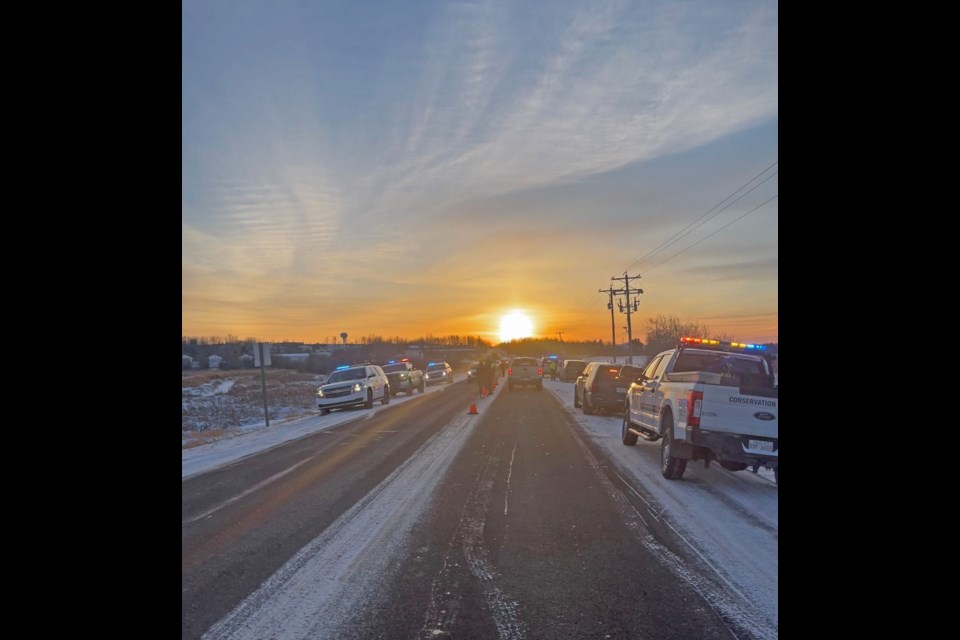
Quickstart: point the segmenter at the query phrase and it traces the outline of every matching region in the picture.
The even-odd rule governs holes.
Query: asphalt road
[[[182,482],[182,637],[207,637],[466,638],[750,638],[749,634],[721,616],[679,572],[694,570],[684,561],[684,547],[658,527],[648,504],[617,485],[617,474],[548,391],[501,389],[479,415],[462,420],[476,387],[459,382],[440,393],[419,398]],[[363,510],[370,494],[379,492],[384,503],[418,499],[423,513],[401,505],[401,512],[413,513],[408,527],[399,514],[371,516],[333,542],[344,516]],[[402,467],[409,475],[447,456],[436,483],[402,484],[394,496],[385,489]],[[341,569],[330,568],[324,588],[323,566],[307,579],[302,577],[324,535],[331,559],[347,556]],[[358,532],[376,528],[397,532],[400,542],[389,543],[382,537],[366,542]],[[342,610],[324,594],[362,593],[363,597],[344,598]],[[430,458],[427,453],[446,437],[448,445]],[[358,546],[385,548],[361,555]],[[219,621],[234,610],[228,625]]]
[[[182,638],[197,638],[293,556],[411,456],[427,439],[464,412],[475,395],[475,388],[459,382],[444,389],[444,393],[427,394],[403,403],[379,407],[374,415],[357,410],[358,420],[297,440],[219,469],[182,481]]]

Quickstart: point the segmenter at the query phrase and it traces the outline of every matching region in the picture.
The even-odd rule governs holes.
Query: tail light
[[[538,367],[538,375],[543,375],[543,369],[542,367]]]
[[[699,427],[702,409],[703,399],[703,392],[699,391],[689,391],[687,397],[687,425],[693,427]]]
[[[512,372],[512,367],[509,367],[507,371],[508,375],[513,375]]]

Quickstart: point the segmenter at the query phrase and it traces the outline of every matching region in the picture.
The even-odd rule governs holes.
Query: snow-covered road
[[[633,447],[623,445],[621,439],[622,416],[616,415],[584,415],[581,409],[573,409],[573,384],[545,380],[545,388],[556,395],[595,444],[608,454],[617,466],[620,477],[701,560],[706,571],[715,575],[714,584],[726,587],[733,597],[725,602],[713,602],[714,606],[727,607],[726,615],[739,618],[742,624],[762,637],[776,629],[778,620],[778,490],[771,471],[762,470],[756,475],[749,471],[730,472],[715,464],[706,470],[700,462],[689,464],[682,481],[666,480],[660,472],[660,442],[648,442],[642,439]]]
[[[634,448],[620,442],[621,417],[613,415],[586,416],[572,404],[573,384],[545,379],[543,389],[555,395],[578,424],[589,441],[615,464],[617,477],[657,521],[657,527],[667,527],[686,549],[676,550],[686,561],[664,547],[661,554],[667,565],[673,563],[677,577],[690,583],[717,611],[758,638],[776,638],[778,621],[778,491],[771,473],[731,472],[715,465],[705,470],[701,463],[690,463],[682,481],[667,481],[660,473],[660,444],[640,440]],[[402,546],[401,542],[467,438],[472,422],[459,418],[425,444],[413,457],[293,558],[204,637],[261,637],[283,620],[286,629],[302,607],[324,608],[330,615],[304,617],[306,636],[334,637],[336,625],[376,585],[362,584],[361,577],[375,581],[385,577],[372,568],[387,566],[387,556]],[[184,451],[182,476],[186,478],[285,442],[352,420],[363,419],[386,406],[372,409],[335,412],[328,416],[314,416]],[[478,404],[481,412],[494,401],[486,400]],[[327,620],[322,630],[314,626],[320,618]],[[411,399],[404,396],[392,400],[390,404]],[[651,536],[649,545],[658,546]],[[436,386],[431,393],[444,391]]]

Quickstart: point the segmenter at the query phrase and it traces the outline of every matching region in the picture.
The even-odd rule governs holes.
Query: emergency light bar
[[[688,337],[681,337],[681,343],[686,344],[692,344],[710,346],[727,346],[744,349],[759,351],[764,351],[767,349],[766,345],[761,345],[742,343],[721,341],[712,339],[708,339]]]

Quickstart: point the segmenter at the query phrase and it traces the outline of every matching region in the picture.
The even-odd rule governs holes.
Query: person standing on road
[[[478,396],[482,396],[482,389],[486,388],[489,392],[492,386],[491,366],[489,362],[485,360],[478,362],[477,371]]]
[[[557,378],[557,360],[551,360],[549,364],[549,368],[551,376],[551,379],[555,381]]]

